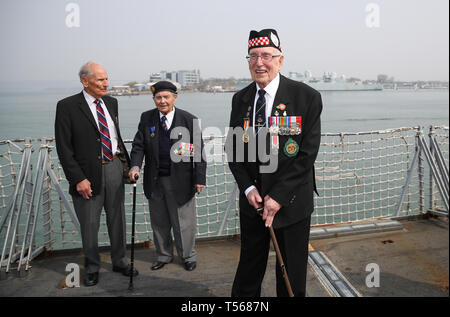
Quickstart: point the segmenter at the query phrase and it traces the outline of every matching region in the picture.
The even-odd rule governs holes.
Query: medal
[[[278,135],[274,135],[270,138],[272,139],[271,146],[272,144],[272,149],[275,154],[278,153],[279,145],[279,139]]]
[[[250,119],[248,118],[244,118],[243,129],[244,129],[244,133],[242,139],[244,143],[248,143],[249,141],[249,137],[248,133],[249,123]]]
[[[150,136],[153,137],[155,136],[155,126],[153,126],[151,127],[150,128],[151,133]]]
[[[192,156],[194,155],[195,147],[194,145],[189,143],[185,143],[181,142],[178,148],[179,149],[174,150],[174,153],[179,155],[186,156]]]
[[[284,152],[286,156],[291,157],[295,157],[299,151],[299,145],[291,138],[289,138],[286,142],[284,146]]]

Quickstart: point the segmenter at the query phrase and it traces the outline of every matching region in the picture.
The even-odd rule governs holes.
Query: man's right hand
[[[256,188],[254,188],[248,193],[247,197],[249,204],[255,208],[256,209],[261,208],[263,205],[263,200],[258,191]]]
[[[92,197],[92,193],[91,184],[88,179],[84,179],[84,180],[80,182],[76,185],[76,189],[79,194],[85,199],[90,199],[88,198]]]
[[[132,183],[135,183],[136,181],[134,177],[136,176],[134,175],[138,175],[139,177],[139,172],[137,171],[130,171],[129,174],[129,178]]]

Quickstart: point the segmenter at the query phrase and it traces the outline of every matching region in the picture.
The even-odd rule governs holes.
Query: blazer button
[[[156,181],[158,178],[159,177],[156,177],[152,178]]]
[[[98,156],[98,159],[101,160],[101,156]]]

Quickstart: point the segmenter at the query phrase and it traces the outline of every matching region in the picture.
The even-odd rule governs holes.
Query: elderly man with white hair
[[[83,249],[85,260],[85,270],[84,285],[89,286],[97,285],[99,279],[100,259],[98,245],[98,234],[101,211],[105,209],[111,248],[112,268],[114,272],[119,272],[127,276],[139,274],[135,269],[132,273],[126,257],[126,239],[124,197],[124,184],[127,180],[130,159],[120,134],[118,119],[118,100],[107,95],[108,77],[106,70],[99,64],[92,62],[88,62],[81,67],[79,75],[83,88],[82,92],[59,101],[57,105],[55,124],[55,131],[56,147],[59,159],[70,186],[69,191],[72,196],[75,211],[80,224]]]

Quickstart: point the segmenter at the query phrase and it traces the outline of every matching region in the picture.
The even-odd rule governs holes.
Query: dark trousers
[[[261,286],[266,269],[270,245],[270,234],[261,217],[255,214],[254,217],[249,211],[254,208],[245,206],[246,210],[242,211],[243,205],[248,204],[241,202],[240,220],[241,234],[241,249],[239,262],[232,289],[232,297],[257,297],[261,296]],[[310,228],[310,216],[289,226],[274,230],[280,249],[294,295],[298,297],[304,297],[306,293],[306,282],[308,251],[308,247]],[[277,259],[276,277],[277,297],[287,297],[288,294],[279,264]]]

